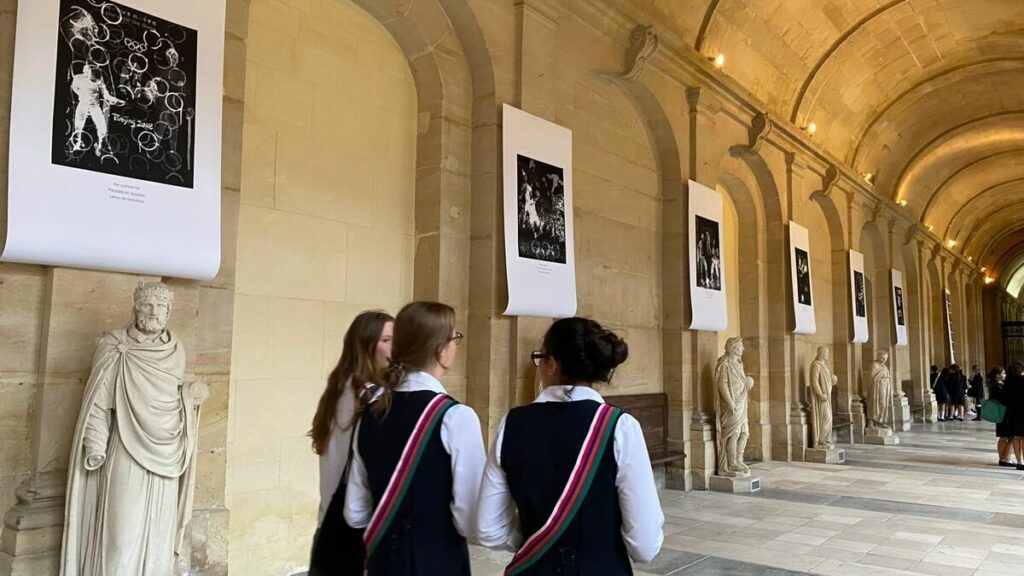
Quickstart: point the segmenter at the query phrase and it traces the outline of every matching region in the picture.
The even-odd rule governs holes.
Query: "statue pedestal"
[[[890,430],[883,428],[866,428],[864,431],[864,443],[878,445],[899,445],[899,437]]]
[[[806,462],[829,464],[843,464],[845,461],[845,450],[837,448],[807,448],[804,452]]]
[[[15,491],[19,502],[7,512],[3,519],[3,534],[0,540],[0,574],[7,576],[38,576],[58,573],[62,543],[64,512],[65,478],[63,473],[52,472],[33,475]]]
[[[750,493],[759,491],[761,488],[761,478],[748,476],[743,478],[727,477],[712,475],[709,481],[709,489],[713,491],[733,493]]]
[[[892,400],[893,417],[895,430],[900,431],[910,431],[911,428],[912,418],[908,399],[904,396],[895,396]]]

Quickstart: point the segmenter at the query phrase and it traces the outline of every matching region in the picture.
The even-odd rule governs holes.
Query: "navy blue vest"
[[[450,508],[453,498],[451,460],[441,441],[441,425],[431,434],[408,491],[394,519],[374,553],[367,561],[370,576],[430,576],[435,575],[468,576],[471,572],[466,540],[456,532]],[[363,411],[358,440],[358,450],[366,468],[370,488],[375,505],[380,501],[407,441],[419,417],[436,393],[430,391],[394,392],[391,410],[380,419],[368,409]]]
[[[511,495],[518,509],[520,525],[524,540],[536,532],[548,518],[567,482],[599,404],[591,399],[562,403],[557,402],[535,403],[514,409],[507,415],[501,451],[501,464],[507,476]],[[612,439],[604,454],[589,492],[580,509],[562,536],[542,558],[523,574],[531,576],[563,575],[604,576],[633,575],[627,551],[621,535],[622,518],[615,481],[617,472]]]

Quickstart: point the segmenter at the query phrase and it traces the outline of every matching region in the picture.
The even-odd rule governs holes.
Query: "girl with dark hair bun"
[[[997,440],[998,466],[1016,467],[1017,462],[1011,459],[1013,437],[1005,421],[995,423],[995,432]],[[987,373],[989,392],[989,399],[997,402],[1006,405],[1006,394],[1004,386],[1007,376],[1007,371],[1001,366],[995,366]]]
[[[365,529],[366,573],[370,576],[398,576],[432,574],[451,576],[470,576],[470,566],[467,539],[472,538],[479,484],[486,458],[479,420],[474,410],[450,398],[440,380],[454,362],[462,334],[455,330],[455,312],[450,306],[435,302],[414,302],[404,306],[395,319],[390,365],[378,379],[382,389],[364,410],[355,433],[355,447],[343,515],[351,527]]]
[[[531,354],[544,389],[532,404],[512,409],[498,426],[481,485],[477,527],[479,542],[485,546],[516,551],[505,573],[518,576],[544,576],[558,574],[597,574],[613,576],[633,574],[630,561],[650,562],[662,547],[664,519],[643,434],[637,419],[607,404],[593,386],[610,380],[616,368],[628,358],[628,346],[621,338],[589,319],[575,317],[555,321],[544,336],[542,349]]]

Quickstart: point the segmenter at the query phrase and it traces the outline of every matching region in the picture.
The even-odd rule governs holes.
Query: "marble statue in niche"
[[[867,410],[867,427],[888,430],[892,430],[893,422],[892,404],[893,392],[891,375],[887,365],[889,353],[884,350],[876,350],[875,359],[872,365],[868,396],[866,400]]]
[[[743,342],[738,336],[727,339],[724,354],[718,359],[714,375],[716,391],[715,395],[717,440],[717,464],[719,476],[736,478],[748,476],[750,469],[743,463],[743,456],[749,433],[747,410],[748,395],[753,385],[753,379],[746,375],[742,362]]]
[[[198,434],[199,407],[210,394],[204,383],[185,383],[185,352],[179,338],[165,327],[173,305],[173,294],[164,283],[140,283],[134,293],[134,319],[126,327],[106,333],[99,340],[76,428],[69,465],[65,523],[61,565],[61,576],[104,576],[109,575],[166,576],[174,570],[176,554],[180,553],[186,524],[191,518]]]
[[[811,447],[817,449],[830,449],[834,447],[831,437],[833,426],[832,406],[831,399],[832,390],[838,379],[833,373],[828,364],[830,356],[830,350],[828,346],[818,346],[816,359],[812,362],[810,370],[810,401],[813,429]]]

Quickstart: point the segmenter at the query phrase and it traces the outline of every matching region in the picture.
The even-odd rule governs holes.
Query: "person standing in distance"
[[[435,574],[469,576],[470,566],[467,539],[473,538],[479,484],[486,458],[479,420],[474,410],[451,399],[439,380],[453,364],[463,335],[455,330],[455,312],[450,306],[434,302],[414,302],[403,307],[396,317],[390,365],[380,378],[381,390],[362,413],[355,435],[356,443],[344,509],[344,518],[353,528],[365,528],[366,566],[368,576],[397,576]]]
[[[593,386],[609,380],[615,368],[628,358],[627,343],[592,320],[575,317],[555,321],[543,339],[542,349],[531,354],[544,389],[532,404],[512,409],[499,424],[481,486],[479,513],[477,518],[479,543],[487,547],[517,551],[504,574],[530,576],[573,574],[633,575],[630,560],[649,563],[660,550],[663,540],[663,515],[643,434],[637,419],[607,404]]]
[[[391,352],[394,318],[388,314],[380,311],[366,311],[356,316],[345,334],[341,356],[336,366],[329,376],[315,415],[310,433],[314,452],[319,455],[321,501],[318,516],[318,528],[314,540],[309,572],[310,576],[361,576],[364,568],[363,531],[349,527],[344,521],[343,510],[352,444],[353,432],[361,411],[379,388],[374,382],[381,371],[387,367]]]

